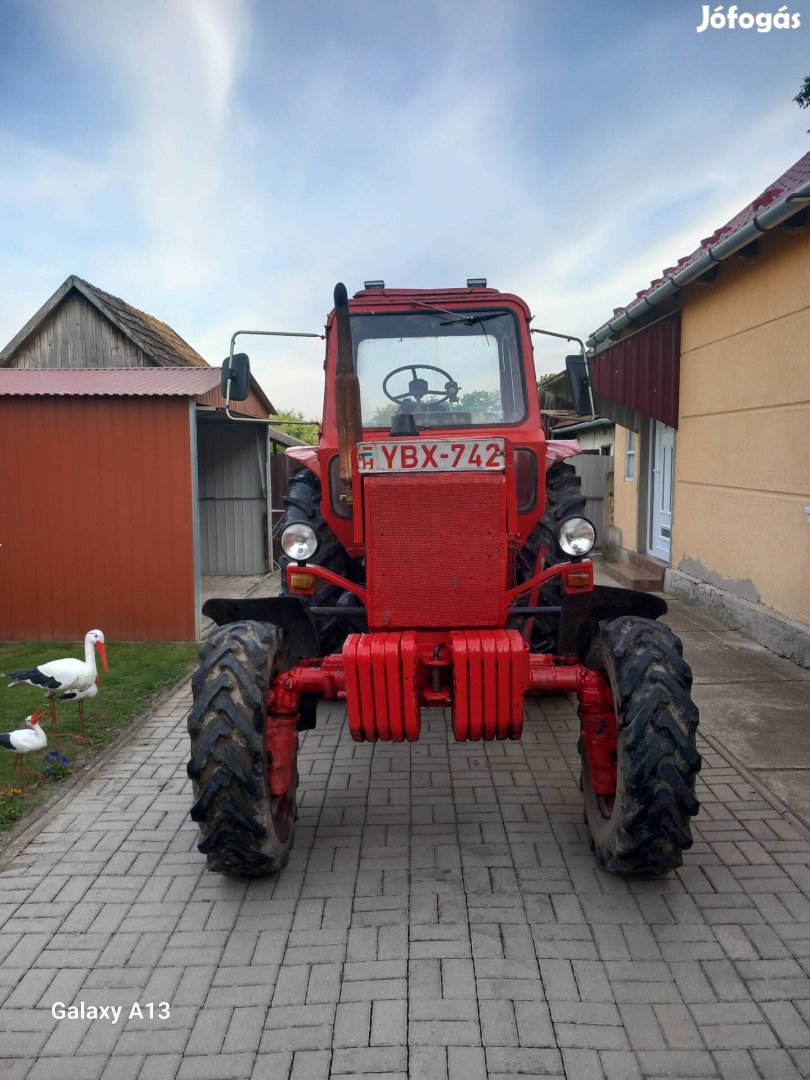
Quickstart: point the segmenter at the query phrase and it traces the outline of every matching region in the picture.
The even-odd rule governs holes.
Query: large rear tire
[[[597,796],[592,787],[584,740],[580,744],[585,814],[597,860],[601,868],[615,873],[650,877],[661,875],[682,865],[682,851],[692,846],[691,819],[699,810],[694,784],[702,762],[695,743],[699,712],[691,698],[692,672],[682,656],[682,643],[667,627],[652,620],[625,615],[612,621],[601,622],[586,665],[605,674],[613,692],[617,725],[617,784],[614,796]]]
[[[294,766],[291,787],[283,797],[270,795],[266,741],[267,694],[271,679],[289,667],[281,631],[266,624],[249,621],[220,626],[200,649],[200,665],[192,680],[193,705],[187,722],[192,746],[187,771],[192,783],[194,801],[190,817],[199,824],[201,838],[197,848],[207,856],[208,869],[235,876],[261,876],[277,872],[286,865],[293,842],[298,774]]]

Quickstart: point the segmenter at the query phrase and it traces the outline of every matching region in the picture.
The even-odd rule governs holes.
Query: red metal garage
[[[223,417],[218,371],[210,368],[143,367],[95,369],[0,369],[0,640],[81,638],[90,626],[101,626],[110,638],[122,640],[189,640],[199,637],[200,545],[197,442],[200,417],[209,423]],[[248,400],[234,407],[247,416],[266,417],[273,408],[255,384]],[[266,428],[248,424],[234,426],[249,443],[254,462],[256,445],[266,453]]]

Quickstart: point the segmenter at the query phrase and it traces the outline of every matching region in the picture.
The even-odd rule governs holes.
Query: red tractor
[[[657,596],[595,585],[589,553],[595,541],[573,466],[549,457],[536,386],[529,309],[522,300],[476,280],[463,289],[395,290],[373,281],[351,299],[339,284],[326,330],[326,393],[321,438],[308,463],[291,481],[282,533],[282,596],[208,601],[204,610],[219,626],[202,648],[189,722],[194,819],[210,869],[234,875],[264,876],[287,865],[296,816],[298,732],[315,726],[318,698],[345,700],[349,730],[356,741],[413,741],[419,738],[422,708],[444,709],[455,740],[520,739],[526,694],[570,693],[578,699],[583,807],[598,865],[619,874],[658,875],[680,866],[698,804],[694,790],[701,759],[696,748],[697,710],[690,696],[692,678],[678,638],[657,619],[667,608]],[[226,401],[247,397],[250,367],[232,348],[222,370]],[[571,388],[577,400],[588,376],[584,350]]]

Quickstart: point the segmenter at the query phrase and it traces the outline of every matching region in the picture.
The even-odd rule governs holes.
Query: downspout
[[[606,342],[618,332],[634,323],[643,316],[655,312],[659,306],[705,273],[709,269],[732,256],[761,235],[779,226],[796,212],[800,204],[810,202],[810,183],[807,183],[780,201],[765,209],[750,222],[712,246],[693,263],[673,275],[647,295],[634,303],[618,316],[594,332],[586,341],[590,348]]]

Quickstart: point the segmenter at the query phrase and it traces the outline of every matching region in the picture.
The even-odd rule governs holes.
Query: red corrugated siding
[[[251,389],[248,398],[244,401],[232,402],[230,408],[233,413],[266,419],[272,409],[270,403],[264,404],[255,390]],[[210,405],[220,409],[225,409],[225,400],[222,395],[217,384],[216,388],[206,393],[196,394],[196,401],[202,405]]]
[[[100,627],[111,640],[187,640],[195,638],[192,501],[188,400],[184,399],[0,399],[0,640],[79,640],[91,627]]]
[[[660,421],[674,428],[678,427],[680,338],[680,313],[676,313],[620,341],[592,358],[589,363],[595,390],[614,400],[637,410],[643,415]]]

